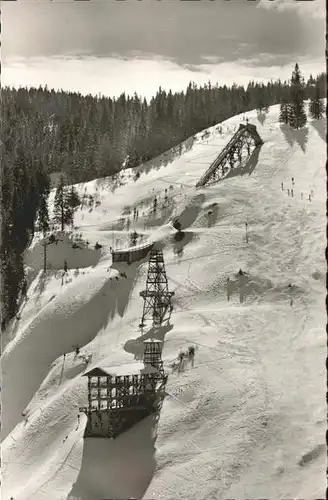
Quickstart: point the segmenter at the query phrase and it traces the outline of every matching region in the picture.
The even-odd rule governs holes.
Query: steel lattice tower
[[[157,369],[157,377],[160,379],[164,378],[165,374],[164,375],[164,370],[162,358],[162,354],[163,342],[159,340],[147,339],[149,340],[144,341],[144,350],[143,361],[145,365],[150,365]]]
[[[154,326],[169,325],[171,315],[173,308],[170,300],[175,293],[168,290],[168,283],[164,264],[163,251],[152,249],[150,253],[149,264],[146,286],[146,290],[140,292],[140,296],[144,299],[143,311],[140,328],[144,328],[147,322],[151,322],[150,326]]]

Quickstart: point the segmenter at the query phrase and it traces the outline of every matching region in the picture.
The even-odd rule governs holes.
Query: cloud
[[[12,55],[23,55],[27,57],[75,54],[88,54],[97,57],[112,57],[117,54],[121,57],[152,53],[176,62],[182,66],[203,64],[206,57],[208,62],[235,61],[242,57],[252,57],[261,52],[290,55],[307,53],[314,58],[322,51],[320,33],[324,32],[322,21],[302,14],[298,9],[309,8],[312,16],[321,0],[284,2],[280,0],[255,2],[237,1],[192,2],[143,0],[139,2],[134,1],[128,2],[52,2],[2,2],[3,17],[2,56],[3,60]]]
[[[274,10],[278,12],[282,12],[291,11],[297,13],[302,16],[306,16],[309,18],[323,20],[327,17],[326,16],[325,0],[275,0],[271,1],[265,0],[260,0],[256,7],[269,10]]]

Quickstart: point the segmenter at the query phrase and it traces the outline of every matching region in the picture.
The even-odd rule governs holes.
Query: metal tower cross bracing
[[[164,372],[162,357],[163,342],[158,340],[148,339],[144,343],[144,349],[143,362],[145,366],[150,365],[157,369],[156,378],[163,379],[165,375]]]
[[[148,321],[151,322],[151,326],[169,325],[169,323],[173,307],[170,300],[175,293],[168,290],[168,283],[165,268],[163,255],[163,251],[154,249],[150,251],[149,265],[145,291],[140,292],[140,296],[144,299],[143,312],[140,327],[143,328]]]
[[[196,187],[203,187],[217,181],[224,176],[229,170],[246,163],[253,151],[261,146],[263,142],[257,131],[256,126],[251,124],[244,125],[240,124],[238,130],[203,175],[196,185]]]

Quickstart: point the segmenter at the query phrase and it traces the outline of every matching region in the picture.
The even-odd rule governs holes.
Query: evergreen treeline
[[[33,238],[35,221],[42,198],[49,193],[49,178],[46,166],[45,149],[42,142],[47,142],[46,134],[43,128],[43,119],[39,113],[34,110],[29,113],[25,112],[14,99],[9,107],[3,98],[2,103],[2,128],[1,149],[2,171],[1,194],[1,243],[0,248],[1,270],[1,327],[4,328],[8,321],[16,313],[20,293],[26,291],[26,284],[22,254]]]
[[[200,131],[239,113],[254,109],[264,109],[289,97],[290,86],[288,82],[270,82],[266,85],[256,83],[251,81],[246,88],[237,85],[217,87],[210,84],[199,87],[191,83],[184,92],[173,93],[160,89],[150,102],[141,99],[135,94],[132,98],[123,94],[117,99],[103,97],[85,96],[75,93],[50,91],[46,88],[14,89],[6,88],[2,90],[2,106],[14,113],[18,109],[21,117],[26,121],[26,126],[35,128],[38,123],[39,143],[43,143],[43,159],[48,173],[61,171],[66,174],[72,183],[87,181],[98,177],[107,176],[120,171],[124,162],[126,167],[133,167],[153,158],[173,147]],[[317,79],[321,97],[325,96],[325,75],[320,75]],[[312,76],[304,90],[304,98],[310,98]]]
[[[316,81],[311,77],[306,85],[303,77],[302,76],[298,64],[295,64],[295,67],[291,77],[289,91],[284,96],[281,102],[279,120],[282,123],[290,125],[294,129],[301,129],[307,122],[307,117],[304,100],[310,98],[309,113],[311,118],[318,119],[322,118],[324,110],[323,98],[320,78]]]
[[[270,82],[265,85],[251,81],[246,88],[235,84],[230,87],[207,85],[199,87],[190,83],[185,92],[172,93],[160,89],[149,102],[135,95],[130,97],[123,94],[117,98],[86,96],[76,93],[50,90],[46,87],[13,89],[6,87],[2,89],[1,101],[2,117],[2,142],[1,147],[3,176],[1,190],[2,217],[1,224],[1,323],[3,328],[16,313],[20,295],[26,288],[22,255],[32,238],[36,219],[43,234],[49,229],[47,198],[49,191],[49,174],[60,171],[65,174],[71,183],[83,182],[99,177],[111,175],[121,170],[123,165],[133,167],[153,158],[180,143],[196,133],[232,116],[255,108],[265,112],[268,106],[288,100],[290,89],[289,82]],[[58,192],[54,215],[63,227],[71,223],[74,210],[74,194],[63,189],[62,200]],[[325,94],[326,75],[322,74],[304,84],[304,98],[309,98],[315,83],[321,99]]]

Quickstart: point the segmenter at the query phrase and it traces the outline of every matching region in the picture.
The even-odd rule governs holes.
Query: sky
[[[305,76],[325,71],[325,0],[304,1],[286,0],[261,0],[250,2],[243,0],[204,0],[197,2],[173,0],[129,0],[122,2],[111,0],[80,2],[49,0],[2,2],[2,85],[27,86],[47,85],[51,88],[115,96],[125,92],[129,94],[137,93],[148,98],[155,94],[159,86],[176,91],[183,90],[191,80],[198,84],[208,82],[230,85],[234,82],[243,85],[250,80],[265,81],[277,78],[288,79],[296,61]]]

